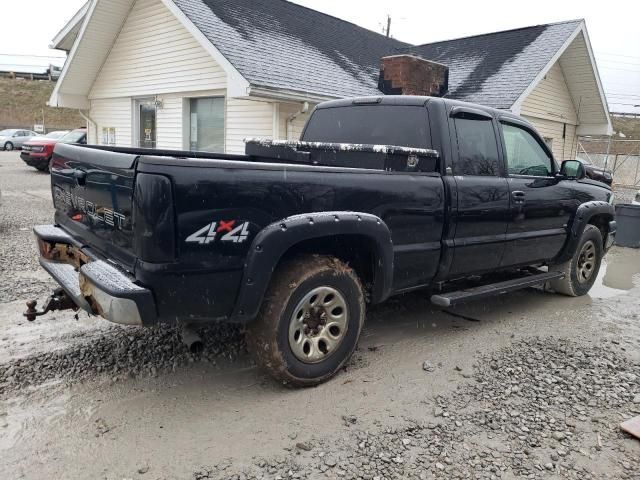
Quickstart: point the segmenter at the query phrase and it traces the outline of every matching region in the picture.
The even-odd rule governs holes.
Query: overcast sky
[[[637,0],[627,0],[612,2],[581,0],[538,0],[528,3],[499,1],[456,0],[440,3],[412,0],[296,0],[300,4],[331,14],[373,30],[382,31],[388,14],[392,17],[391,33],[395,38],[411,43],[419,44],[532,25],[579,18],[585,18],[611,110],[640,112],[634,105],[640,105],[640,7]],[[53,37],[83,4],[85,0],[2,0],[3,25],[0,31],[0,65],[10,63],[33,64],[35,59],[11,58],[6,55],[63,55],[48,49],[48,45]],[[48,58],[37,59],[46,63]]]

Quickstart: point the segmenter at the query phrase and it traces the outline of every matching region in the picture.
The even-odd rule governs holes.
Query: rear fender
[[[607,202],[601,201],[591,201],[581,204],[578,208],[571,224],[567,241],[562,251],[557,260],[557,263],[566,262],[574,256],[585,228],[591,221],[596,216],[602,215],[606,220],[606,230],[607,235],[615,235],[615,210],[614,206]],[[603,243],[606,243],[606,239],[603,239]]]
[[[376,251],[375,277],[372,293],[372,302],[377,303],[385,300],[390,294],[393,277],[393,247],[390,230],[380,218],[371,214],[352,212],[323,212],[293,216],[274,223],[263,229],[254,240],[247,256],[242,283],[231,320],[242,323],[249,322],[257,316],[265,293],[272,276],[284,254],[293,247],[303,241],[341,235],[362,235],[373,241]]]

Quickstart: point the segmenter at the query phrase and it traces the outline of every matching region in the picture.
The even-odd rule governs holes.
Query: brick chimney
[[[444,96],[448,90],[449,69],[447,66],[411,55],[395,55],[381,58],[381,62],[379,82],[379,89],[386,95],[395,95]]]

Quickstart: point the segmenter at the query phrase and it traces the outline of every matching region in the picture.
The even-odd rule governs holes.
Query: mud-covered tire
[[[549,268],[551,269],[565,273],[565,278],[549,282],[549,287],[557,293],[573,297],[579,297],[587,294],[593,286],[598,275],[604,253],[602,235],[599,229],[593,225],[587,225],[581,237],[574,255],[570,260],[562,264]],[[587,270],[591,272],[587,279],[584,274]],[[590,264],[592,268],[585,268],[589,266]]]
[[[348,266],[336,258],[328,256],[303,256],[284,263],[275,271],[264,299],[258,318],[248,326],[246,337],[248,349],[261,367],[279,382],[293,387],[305,387],[317,385],[330,379],[342,368],[352,355],[357,345],[364,322],[366,308],[364,290],[356,273]],[[345,329],[340,341],[326,358],[310,363],[297,358],[302,354],[299,346],[292,340],[298,332],[292,333],[297,327],[293,324],[301,318],[298,311],[313,292],[321,289],[337,292],[345,308]],[[326,327],[315,327],[322,329],[327,328],[330,324],[326,322]],[[328,335],[329,330],[323,334]]]

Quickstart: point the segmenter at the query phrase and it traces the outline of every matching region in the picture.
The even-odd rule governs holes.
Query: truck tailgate
[[[133,223],[132,218],[134,181],[137,156],[129,153],[119,153],[98,149],[66,144],[58,144],[55,149],[51,166],[52,193],[56,212],[56,222],[74,237],[103,255],[117,261],[128,270],[133,272],[135,265],[135,257],[133,245]]]

